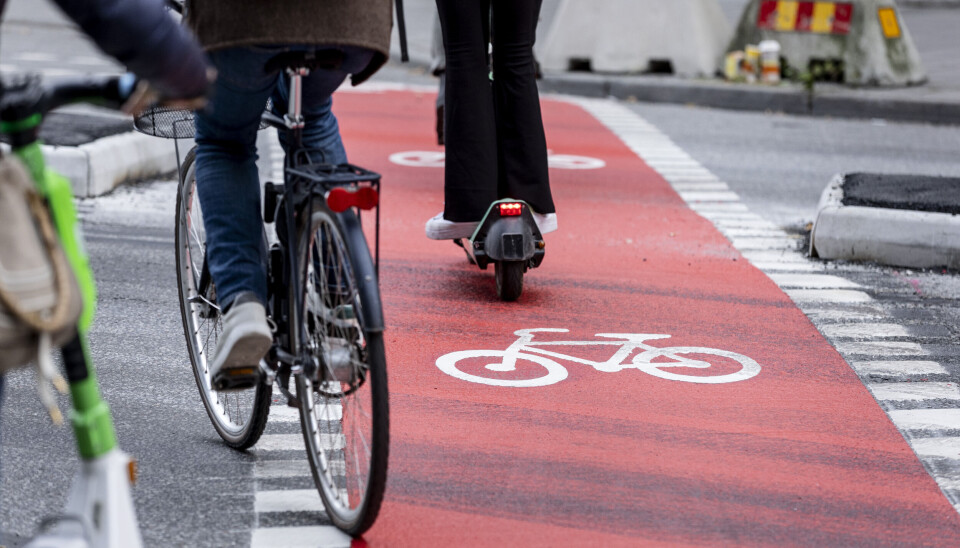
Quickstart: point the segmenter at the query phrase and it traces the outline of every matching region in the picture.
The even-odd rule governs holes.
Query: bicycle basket
[[[134,118],[135,129],[144,134],[157,137],[182,139],[195,137],[194,111],[156,106],[145,110]]]
[[[184,139],[195,137],[194,111],[156,106],[145,110],[134,117],[134,126],[137,131],[154,137]],[[268,99],[264,109],[269,112],[273,102]],[[259,126],[260,131],[268,127],[267,123],[261,122]]]

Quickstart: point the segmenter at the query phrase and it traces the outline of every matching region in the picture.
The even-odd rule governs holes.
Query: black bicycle
[[[239,392],[218,390],[212,383],[209,367],[223,327],[216,289],[205,260],[206,242],[202,213],[196,191],[195,148],[189,151],[181,164],[176,219],[176,259],[181,311],[188,349],[201,398],[215,428],[228,445],[241,450],[254,446],[264,430],[275,385],[290,405],[299,408],[302,430],[315,483],[333,523],[347,534],[360,535],[374,523],[381,504],[386,481],[389,437],[387,376],[383,334],[384,325],[378,284],[380,175],[356,166],[317,163],[312,159],[323,155],[302,147],[301,78],[326,64],[330,50],[284,53],[273,60],[274,66],[283,67],[288,77],[291,101],[283,118],[264,111],[261,127],[276,127],[291,139],[282,184],[265,183],[263,197],[264,238],[268,245],[268,317],[274,329],[274,345],[260,365],[261,381],[254,389]],[[137,119],[138,128],[148,134],[175,138],[193,137],[192,113],[155,108]],[[361,212],[374,217],[376,260],[372,257],[361,225]]]

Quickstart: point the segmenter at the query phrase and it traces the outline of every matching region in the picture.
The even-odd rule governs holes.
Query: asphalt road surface
[[[390,478],[382,517],[365,539],[372,545],[511,544],[635,545],[638,541],[698,543],[788,543],[798,538],[831,545],[948,544],[960,533],[960,518],[886,412],[917,410],[874,398],[857,373],[783,290],[749,261],[762,262],[736,238],[725,238],[708,219],[717,214],[666,180],[702,172],[675,164],[681,155],[666,145],[671,133],[677,146],[741,192],[744,205],[776,228],[800,225],[819,194],[818,173],[791,185],[780,176],[792,151],[763,152],[752,177],[732,176],[731,135],[702,130],[711,127],[769,128],[766,124],[791,123],[829,134],[834,124],[867,134],[878,130],[871,122],[839,122],[589,101],[546,101],[545,114],[561,230],[549,237],[545,265],[529,274],[521,302],[505,306],[494,298],[492,274],[470,267],[454,245],[424,239],[422,223],[442,207],[442,179],[429,116],[433,98],[427,89],[383,86],[339,96],[336,106],[353,161],[384,173],[382,286],[389,328],[387,344],[393,414]],[[115,411],[121,445],[138,459],[142,475],[134,493],[147,545],[292,545],[325,539],[339,545],[312,490],[295,422],[276,404],[263,442],[245,455],[220,445],[199,402],[185,353],[176,303],[172,232],[174,182],[158,181],[123,188],[112,195],[80,203],[102,302],[91,338],[105,396]],[[12,376],[3,412],[3,524],[8,534],[29,535],[39,517],[56,513],[76,465],[69,431],[48,426],[26,373]],[[670,339],[647,339],[649,347],[679,346],[715,367],[705,370],[657,365],[670,358],[633,360],[637,350],[610,366],[640,364],[613,373],[575,359],[605,364],[618,346],[556,346],[566,378],[548,386],[512,388],[483,383],[484,361],[468,357],[459,363],[472,382],[438,368],[440,358],[456,352],[505,350],[519,329],[568,329],[568,333],[534,333],[535,341],[597,342],[601,333],[672,335]],[[956,129],[905,125],[885,138],[909,158]],[[928,343],[933,335],[948,350],[951,333],[921,331],[909,324],[897,343]],[[861,150],[844,151],[849,164],[868,163],[877,155],[868,141]],[[849,267],[862,281],[893,276],[891,269]],[[832,158],[835,143],[811,141],[805,149],[810,156]],[[539,365],[529,360],[512,380],[536,376]],[[270,172],[276,148],[264,147],[264,172]],[[949,473],[950,460],[939,459],[938,479]],[[784,186],[782,197],[757,181]],[[942,358],[954,383],[956,362]],[[928,273],[942,282],[953,275]]]

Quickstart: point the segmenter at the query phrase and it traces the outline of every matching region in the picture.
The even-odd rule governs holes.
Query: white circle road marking
[[[410,167],[443,168],[445,163],[445,153],[441,151],[407,151],[391,154],[389,159],[392,163]],[[549,167],[557,169],[578,170],[590,170],[603,168],[607,165],[603,160],[591,157],[571,155],[559,155],[549,154],[548,159]]]

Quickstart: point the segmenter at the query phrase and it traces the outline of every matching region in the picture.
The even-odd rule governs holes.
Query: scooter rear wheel
[[[504,301],[516,301],[522,293],[524,268],[523,262],[517,261],[499,261],[495,263],[495,273],[497,296]]]

